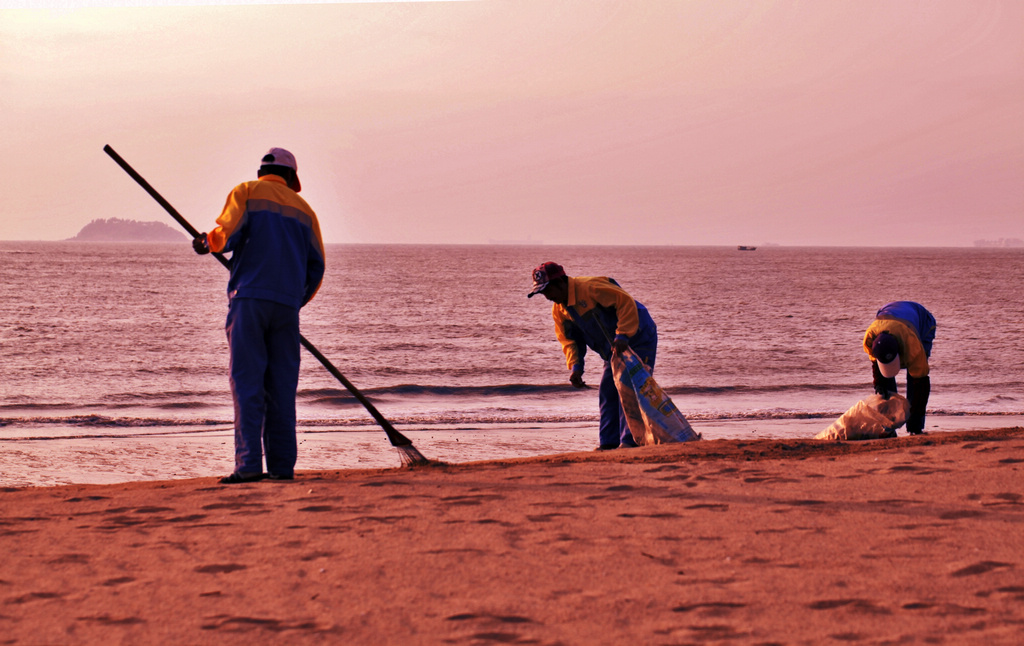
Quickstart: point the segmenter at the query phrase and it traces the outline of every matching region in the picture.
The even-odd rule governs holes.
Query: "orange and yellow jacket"
[[[900,364],[907,370],[908,375],[914,378],[924,378],[930,373],[928,360],[935,335],[936,323],[932,314],[920,304],[910,301],[897,301],[888,304],[879,309],[874,320],[869,326],[865,334],[863,342],[864,350],[874,362],[876,358],[870,354],[875,338],[882,332],[888,332],[898,340]]]
[[[555,302],[552,307],[552,315],[555,325],[556,336],[561,344],[569,371],[583,371],[586,347],[590,347],[606,361],[611,357],[611,340],[617,336],[622,336],[638,347],[657,341],[656,327],[646,308],[634,299],[613,280],[607,277],[568,277],[568,302],[565,307]]]
[[[239,184],[230,193],[221,214],[216,221],[218,226],[207,234],[208,247],[214,252],[231,252],[228,298],[251,298],[267,300],[299,308],[311,300],[320,287],[325,269],[324,247],[317,217],[305,200],[288,187],[284,179],[275,175],[265,175],[259,179]]]

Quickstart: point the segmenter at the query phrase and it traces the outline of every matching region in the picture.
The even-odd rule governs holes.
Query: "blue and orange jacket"
[[[928,361],[935,335],[936,322],[932,314],[920,304],[909,301],[897,301],[888,304],[879,309],[874,320],[867,329],[863,342],[865,351],[873,361],[877,359],[871,355],[871,348],[876,337],[883,331],[893,335],[899,343],[899,354],[901,366],[906,368],[909,376],[916,378],[928,377],[929,371]]]
[[[616,336],[625,336],[632,346],[640,347],[655,342],[657,338],[656,327],[645,306],[635,300],[612,279],[605,277],[568,277],[568,302],[566,306],[554,302],[552,309],[556,335],[561,344],[569,371],[583,371],[586,347],[590,347],[607,362],[611,356],[611,341]]]
[[[207,244],[212,252],[231,252],[228,298],[251,298],[267,300],[299,308],[311,300],[321,284],[325,268],[324,247],[316,215],[304,199],[288,187],[284,179],[275,175],[265,175],[259,179],[240,184],[231,191],[215,228],[207,236]]]

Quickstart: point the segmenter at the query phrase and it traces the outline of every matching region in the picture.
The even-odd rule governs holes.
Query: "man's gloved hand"
[[[193,248],[196,253],[201,255],[211,253],[207,241],[207,233],[203,233],[193,239],[192,244]]]
[[[573,371],[570,376],[570,382],[574,387],[579,388],[585,388],[586,386],[583,380],[583,373],[579,371]]]
[[[891,394],[886,384],[882,382],[876,380],[874,383],[874,390],[876,394],[880,395],[883,399],[888,400]]]
[[[873,360],[872,365],[873,385],[875,393],[883,397],[883,399],[888,400],[890,396],[890,387],[895,385],[894,381],[886,378],[882,375],[878,366],[877,361]]]
[[[615,353],[620,354],[629,348],[628,338],[620,334],[615,337],[611,344],[612,348]]]

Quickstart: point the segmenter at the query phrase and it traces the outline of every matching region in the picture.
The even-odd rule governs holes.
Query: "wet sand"
[[[49,486],[69,484],[114,484],[127,482],[188,479],[225,475],[233,470],[233,431],[230,426],[202,427],[89,428],[80,426],[4,427],[0,419],[0,487]],[[426,457],[452,463],[533,457],[593,450],[597,444],[597,425],[596,421],[519,424],[437,425],[429,429],[399,428]],[[401,459],[380,428],[374,425],[359,429],[299,427],[299,470],[376,469],[402,466]],[[694,420],[694,428],[707,440],[774,440],[810,439],[829,426],[833,419],[753,419]],[[1024,416],[929,416],[929,434],[997,429],[1024,425]]]
[[[1020,644],[1024,624],[1024,428],[1014,428],[844,443],[809,440],[708,440],[691,444],[412,468],[302,472],[295,481],[223,486],[211,479],[0,489],[0,644],[192,643],[494,644],[867,643]]]

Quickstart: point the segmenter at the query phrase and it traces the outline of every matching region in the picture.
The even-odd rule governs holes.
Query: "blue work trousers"
[[[261,473],[264,449],[266,454],[267,471],[273,475],[293,476],[297,455],[296,424],[296,399],[300,362],[299,309],[271,301],[248,298],[234,298],[230,303],[226,329],[230,352],[230,379],[235,415],[235,472]]]
[[[606,361],[599,389],[599,407],[600,413],[599,436],[599,444],[605,447],[624,446],[628,447],[637,446],[627,424],[625,414],[623,410],[610,361]],[[653,373],[656,355],[657,344],[656,340],[650,344],[631,348],[644,362]]]

